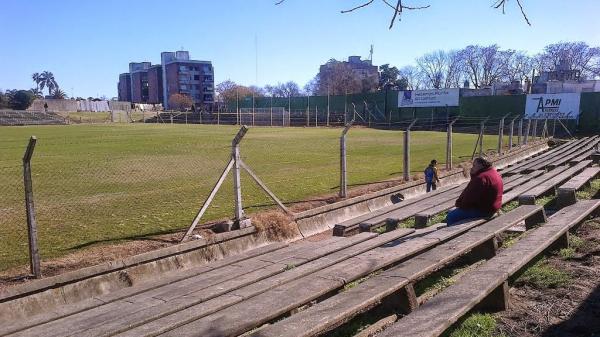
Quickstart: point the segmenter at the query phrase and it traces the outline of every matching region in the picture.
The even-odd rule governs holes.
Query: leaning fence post
[[[35,278],[42,278],[41,272],[39,252],[37,240],[37,225],[35,215],[35,209],[34,205],[32,181],[31,171],[31,167],[30,163],[37,140],[36,136],[32,136],[29,141],[23,160],[25,199],[26,212],[28,229],[29,252],[30,260],[30,269]]]
[[[447,131],[447,137],[446,158],[446,168],[447,170],[451,170],[453,166],[452,159],[452,149],[453,145],[452,142],[453,124],[459,119],[457,118],[456,118],[448,124]]]
[[[243,219],[244,215],[242,203],[241,187],[240,164],[240,149],[239,145],[242,139],[248,130],[247,126],[242,126],[235,137],[232,141],[232,146],[233,174],[234,192],[235,204],[235,220],[238,224]]]
[[[354,118],[346,125],[342,132],[340,139],[340,188],[339,195],[342,199],[347,197],[347,163],[346,140],[346,136],[349,130],[352,126],[354,122]]]
[[[404,181],[410,181],[410,131],[412,127],[413,127],[417,120],[418,119],[414,119],[405,131],[404,135],[403,168],[403,175]]]
[[[527,124],[525,132],[523,144],[526,145],[528,144],[528,140],[530,132],[531,124],[531,119],[527,119]]]

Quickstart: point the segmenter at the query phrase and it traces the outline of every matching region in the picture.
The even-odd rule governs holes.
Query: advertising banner
[[[527,95],[527,98],[525,110],[525,119],[578,119],[579,115],[580,99],[580,93],[562,93],[560,94],[533,94]]]
[[[402,108],[405,107],[434,107],[455,106],[459,106],[459,100],[460,88],[450,88],[448,89],[415,90],[410,90],[400,91],[398,99],[398,107]]]

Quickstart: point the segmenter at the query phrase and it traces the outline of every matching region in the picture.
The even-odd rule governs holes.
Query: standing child
[[[430,162],[430,163],[424,172],[426,184],[426,192],[430,192],[432,190],[436,190],[437,186],[437,183],[439,183],[438,172],[436,165],[437,165],[437,161],[435,159]]]

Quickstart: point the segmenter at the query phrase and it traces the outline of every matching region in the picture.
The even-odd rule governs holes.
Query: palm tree
[[[57,88],[54,89],[52,96],[52,98],[57,99],[66,99],[67,97],[66,93],[61,89],[57,87]]]
[[[36,84],[36,88],[37,88],[36,92],[37,92],[41,91],[39,90],[41,79],[41,77],[39,73],[36,72],[32,74],[32,78],[33,80]]]
[[[42,90],[43,91],[46,86],[48,89],[48,95],[52,95],[52,91],[53,92],[60,87],[59,86],[54,77],[53,73],[48,71],[43,71],[41,75],[40,76],[40,90]]]

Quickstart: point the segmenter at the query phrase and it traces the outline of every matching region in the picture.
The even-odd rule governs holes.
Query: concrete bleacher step
[[[243,265],[248,273],[238,273],[234,270],[227,273],[222,272],[218,275],[203,275],[204,279],[189,279],[190,282],[169,285],[125,300],[135,305],[129,313],[123,308],[115,309],[115,305],[98,308],[70,317],[24,331],[25,335],[34,335],[44,330],[46,336],[58,336],[72,333],[78,336],[93,336],[118,333],[172,314],[178,315],[181,310],[200,305],[205,315],[243,300],[242,296],[227,295],[228,292],[237,291],[255,295],[276,286],[320,269],[341,260],[414,232],[412,229],[396,233],[379,236],[367,233],[350,238],[332,238],[330,243],[324,242],[317,242],[306,245],[299,245],[302,251],[289,252],[285,255],[264,255],[252,261],[245,261]],[[146,302],[148,298],[161,301],[155,304]],[[319,259],[325,255],[332,260]],[[199,311],[193,311],[197,316]],[[261,263],[266,266],[261,268]],[[62,324],[68,321],[68,325]]]
[[[542,174],[538,175],[536,178],[532,179],[525,183],[514,188],[509,192],[504,194],[502,204],[506,204],[518,198],[519,196],[540,184],[558,175],[563,172],[569,168],[568,166],[562,166],[554,169],[548,172],[541,171],[537,171],[530,173],[532,174],[542,172]]]
[[[600,200],[581,201],[566,208],[549,218],[548,223],[533,230],[515,244],[466,274],[456,283],[450,286],[420,307],[385,330],[380,336],[387,337],[403,335],[418,337],[435,337],[440,335],[453,324],[468,312],[474,309],[482,311],[496,311],[508,309],[509,303],[508,278],[523,268],[536,257],[547,249],[555,248],[557,243],[563,246],[568,243],[567,237],[569,229],[584,221],[586,217],[600,208]]]
[[[595,146],[598,144],[599,138],[594,136],[594,140],[589,143],[576,151],[570,154],[557,159],[557,160],[547,165],[547,168],[552,169],[558,166],[567,164],[572,165],[576,164],[590,157],[594,151]]]
[[[557,204],[559,208],[574,204],[577,201],[576,192],[586,186],[595,178],[600,174],[600,167],[598,166],[587,168],[577,175],[572,178],[562,185],[558,187],[556,195],[557,197]]]
[[[473,220],[460,225],[442,228],[434,233],[441,236],[453,231],[468,232],[437,246],[379,274],[372,277],[355,287],[330,298],[288,318],[261,329],[252,334],[253,337],[297,336],[302,337],[317,336],[329,331],[346,322],[358,315],[381,303],[393,306],[393,310],[406,312],[415,309],[416,300],[412,286],[414,282],[439,269],[461,256],[470,252],[477,258],[490,258],[494,255],[496,245],[495,236],[517,223],[525,221],[531,226],[546,221],[543,208],[539,206],[521,206],[511,212],[504,214],[488,222],[481,220]]]
[[[549,193],[554,193],[555,188],[589,166],[593,162],[590,160],[585,160],[574,166],[569,168],[569,167],[559,173],[540,182],[527,191],[521,194],[518,198],[519,204],[535,204],[536,199]]]
[[[453,192],[459,189],[464,184],[452,184],[454,185],[444,186],[433,192],[409,199],[400,202],[380,209],[370,213],[344,221],[334,226],[333,231],[333,236],[349,236],[360,232],[360,224],[371,219],[383,216],[389,212],[415,204],[427,199]]]

